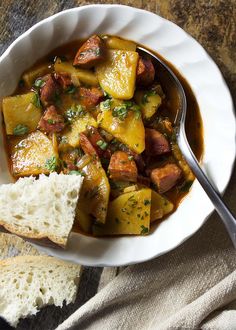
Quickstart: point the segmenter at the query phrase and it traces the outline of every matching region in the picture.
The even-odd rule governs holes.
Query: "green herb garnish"
[[[49,170],[51,172],[56,171],[58,168],[58,161],[57,157],[53,156],[49,158],[48,158],[45,163],[45,168]]]
[[[139,106],[134,104],[132,108],[131,109],[135,114],[135,118],[138,119],[142,118],[141,117],[141,110]]]
[[[53,119],[49,119],[46,121],[50,124],[55,124],[55,121]]]
[[[39,78],[35,80],[34,85],[35,87],[40,88],[45,84],[45,81]]]
[[[128,158],[130,161],[134,159],[135,158],[131,155],[132,156],[128,156]]]
[[[73,120],[77,118],[82,117],[86,114],[86,112],[82,105],[73,105],[70,109],[66,110],[65,115],[66,119],[68,122],[72,122]]]
[[[151,204],[151,200],[146,199],[145,198],[144,203],[145,206]]]
[[[14,127],[13,134],[17,136],[26,134],[26,132],[27,134],[29,130],[27,126],[22,124],[18,124],[15,128]]]
[[[41,104],[39,94],[36,92],[33,97],[32,103],[35,107],[40,108],[41,108]]]
[[[124,105],[118,106],[113,109],[112,112],[113,117],[117,117],[118,118],[122,121],[124,121],[126,118],[128,114],[128,109],[125,104]]]
[[[100,109],[103,111],[110,110],[111,106],[111,101],[112,103],[111,99],[108,99],[100,103]]]
[[[101,148],[99,149],[106,150],[107,149],[108,143],[104,142],[106,141],[100,140],[95,143]]]
[[[147,234],[149,231],[149,229],[143,225],[141,225],[141,229],[142,229],[140,234],[143,235]]]

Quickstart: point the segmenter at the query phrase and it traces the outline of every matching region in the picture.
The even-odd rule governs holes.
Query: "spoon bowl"
[[[177,142],[180,149],[187,163],[210,199],[223,222],[228,232],[234,246],[236,249],[236,219],[223,201],[219,193],[209,180],[203,171],[188,142],[185,130],[185,124],[187,108],[187,103],[184,89],[181,83],[170,67],[157,56],[150,51],[142,47],[137,47],[137,49],[140,54],[147,55],[152,58],[152,61],[158,73],[162,84],[170,86],[172,91],[177,99],[176,108],[176,115],[174,121],[174,125]]]

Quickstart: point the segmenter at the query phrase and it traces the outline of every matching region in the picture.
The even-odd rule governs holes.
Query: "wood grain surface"
[[[236,101],[236,26],[235,22],[236,12],[236,0],[198,0],[194,1],[188,0],[151,0],[147,1],[137,0],[132,1],[120,1],[119,3],[151,11],[172,21],[180,26],[202,44],[218,65],[231,91],[235,103]],[[115,1],[94,1],[58,0],[54,1],[36,0],[0,0],[0,54],[20,35],[34,24],[43,19],[62,10],[74,7],[88,4],[109,3],[118,3]],[[107,268],[85,267],[81,279],[79,291],[75,304],[63,307],[62,309],[51,306],[43,309],[37,316],[21,321],[17,329],[24,330],[36,329],[52,330],[72,313],[94,295],[120,272],[123,268]],[[7,255],[14,255],[20,253],[38,253],[27,244],[14,242],[7,237],[0,236],[0,253]],[[224,197],[231,209],[235,205],[236,188],[235,184],[236,180],[236,171],[234,171],[232,179]],[[11,248],[9,248],[1,246],[1,241],[10,244]]]

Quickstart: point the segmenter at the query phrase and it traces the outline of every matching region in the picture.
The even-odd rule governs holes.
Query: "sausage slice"
[[[151,177],[151,181],[155,184],[159,192],[160,193],[164,193],[166,192],[176,185],[177,181],[181,178],[182,173],[181,169],[175,164],[171,163],[170,164],[166,164],[165,166],[158,168],[152,170],[150,176]]]
[[[94,107],[99,104],[102,100],[104,96],[104,95],[101,89],[95,87],[89,88],[81,87],[79,90],[79,95],[81,100],[81,104],[86,107]]]
[[[146,153],[151,156],[155,156],[160,155],[165,153],[170,152],[170,146],[168,141],[164,135],[158,131],[154,129],[150,129],[149,128],[145,129],[145,137],[146,149]]]
[[[139,57],[136,74],[136,81],[138,85],[143,86],[147,86],[152,84],[154,80],[155,74],[155,70],[153,65],[151,59],[142,57]]]
[[[110,160],[110,163],[108,169],[110,174],[110,178],[116,181],[122,181],[137,182],[137,176],[138,174],[137,167],[134,160],[130,159],[129,160],[129,156],[126,152],[122,151],[116,151],[112,156]]]
[[[75,57],[73,64],[74,66],[78,66],[82,68],[86,68],[88,69],[92,67],[102,60],[104,60],[105,46],[103,41],[99,36],[95,35],[94,35],[88,39],[79,49]]]
[[[48,75],[43,78],[43,79],[45,82],[45,83],[41,89],[40,92],[40,99],[43,105],[46,106],[52,105],[56,100],[56,99],[60,92],[60,87],[54,79],[52,75]]]
[[[51,105],[46,110],[40,120],[38,126],[40,130],[45,132],[48,133],[53,133],[62,131],[65,126],[65,124],[63,116],[57,113],[55,106]]]

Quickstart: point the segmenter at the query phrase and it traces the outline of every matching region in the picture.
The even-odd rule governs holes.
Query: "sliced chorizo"
[[[163,154],[170,152],[170,147],[169,143],[167,139],[163,134],[158,131],[154,129],[146,128],[145,131],[145,137],[146,151],[147,155],[151,156],[155,156]]]
[[[85,154],[86,154],[97,157],[98,156],[97,151],[94,147],[89,139],[85,133],[81,133],[79,134],[80,138],[80,145]]]
[[[79,90],[79,96],[81,100],[81,104],[87,108],[95,107],[97,105],[101,102],[104,97],[104,95],[101,89],[95,87],[89,88],[81,87]]]
[[[138,174],[137,167],[134,160],[130,158],[128,154],[126,152],[122,151],[116,151],[111,157],[108,169],[110,174],[110,177],[112,180],[119,181],[137,182],[137,176]]]
[[[73,64],[74,66],[78,66],[82,68],[86,68],[87,69],[92,67],[96,64],[105,59],[105,46],[103,41],[99,36],[95,35],[94,35],[89,38],[89,39],[85,41],[76,54]]]
[[[46,106],[53,105],[51,104],[55,103],[56,99],[60,92],[60,87],[55,80],[51,74],[46,76],[43,79],[45,82],[40,91],[40,99],[43,105]]]
[[[40,120],[38,126],[40,130],[45,132],[48,133],[53,133],[62,131],[65,126],[65,124],[63,116],[57,113],[55,106],[51,105],[46,110]]]
[[[62,88],[64,90],[65,90],[69,87],[72,86],[72,82],[70,74],[63,72],[61,73],[55,73],[54,76],[55,79]]]
[[[158,192],[160,193],[164,193],[173,188],[181,177],[182,175],[182,171],[176,164],[170,163],[162,167],[153,169],[151,172],[150,176],[151,180],[157,188]]]
[[[151,59],[142,57],[139,57],[136,74],[136,81],[138,85],[143,86],[148,86],[152,84],[154,80],[155,76],[155,70],[153,65]]]

